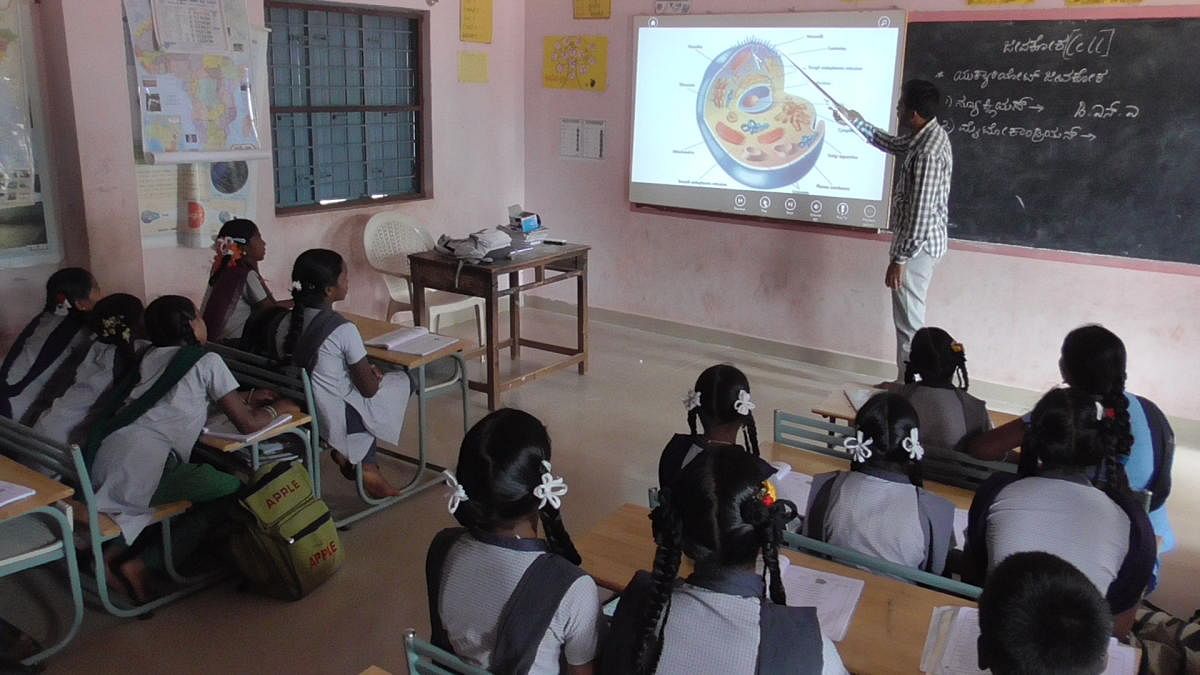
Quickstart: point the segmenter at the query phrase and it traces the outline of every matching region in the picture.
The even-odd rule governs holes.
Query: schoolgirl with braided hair
[[[985,401],[968,394],[969,380],[965,347],[942,328],[926,327],[917,331],[913,338],[904,378],[905,384],[897,390],[913,405],[921,421],[922,442],[928,452],[939,454],[961,449],[970,439],[992,428]]]
[[[73,370],[90,348],[92,335],[87,329],[87,315],[100,297],[100,289],[93,275],[85,269],[74,267],[57,270],[46,280],[45,301],[41,312],[30,321],[16,338],[0,365],[0,415],[30,426],[70,384]]]
[[[46,437],[62,443],[83,444],[89,427],[98,412],[98,404],[102,397],[118,383],[135,373],[140,354],[149,344],[144,338],[143,316],[144,308],[140,299],[131,295],[119,293],[107,296],[96,303],[88,318],[88,323],[95,340],[87,353],[75,369],[71,386],[43,413],[34,426],[34,430]]]
[[[672,487],[660,491],[660,502],[650,516],[657,549],[652,572],[639,571],[621,596],[601,661],[602,673],[700,673],[845,673],[834,644],[822,636],[814,608],[789,607],[780,571],[779,548],[784,526],[797,513],[793,503],[773,499],[761,476],[761,460],[733,446],[718,446],[705,450],[685,467]],[[682,582],[676,579],[685,556],[694,564],[694,571]],[[759,560],[763,562],[763,575],[754,571]]]
[[[1152,578],[1156,556],[1154,532],[1142,501],[1131,489],[1116,459],[1122,447],[1119,437],[1107,430],[1109,411],[1089,393],[1072,387],[1052,390],[1035,405],[1021,449],[1021,463],[1018,474],[995,474],[978,487],[969,513],[964,578],[982,584],[989,572],[1008,556],[1023,551],[1044,551],[1058,556],[1079,568],[1106,598],[1116,619],[1115,635],[1122,638],[1132,624],[1134,612]]]
[[[751,398],[749,381],[742,371],[730,364],[718,364],[705,369],[696,380],[694,388],[686,392],[682,400],[687,416],[690,434],[675,434],[661,453],[659,467],[659,486],[668,487],[681,470],[705,448],[720,445],[736,445],[740,434],[746,450],[757,457],[759,453],[756,423],[753,414],[755,405]]]
[[[1126,390],[1127,354],[1123,341],[1111,331],[1101,325],[1086,325],[1069,332],[1062,344],[1059,369],[1064,382],[1074,389],[1086,393],[1102,406],[1104,413],[1100,428],[1115,440],[1115,462],[1122,465],[1130,486],[1135,491],[1149,493],[1150,518],[1159,541],[1159,554],[1165,554],[1175,548],[1175,537],[1165,505],[1171,490],[1171,475],[1175,445],[1174,432],[1165,415],[1153,401]],[[976,457],[993,460],[1002,457],[1011,449],[1022,445],[1031,417],[1026,415],[977,438],[968,444],[968,451]]]
[[[288,306],[275,299],[258,270],[267,253],[267,245],[257,225],[249,219],[235,218],[224,223],[216,236],[213,247],[214,256],[201,310],[209,334],[214,341],[237,344],[243,337],[244,328],[253,315],[277,306]]]
[[[389,483],[380,470],[377,459],[377,440],[399,445],[411,389],[409,377],[402,371],[380,372],[368,359],[363,339],[356,326],[333,309],[333,304],[345,299],[349,290],[347,269],[343,258],[331,249],[309,249],[298,256],[292,269],[291,288],[294,305],[290,311],[274,310],[274,323],[267,321],[264,330],[271,343],[269,352],[278,359],[306,369],[310,376],[321,438],[331,447],[331,456],[347,480],[359,481],[368,496],[376,499],[397,496],[400,492]]]
[[[808,536],[898,564],[938,574],[945,574],[948,555],[955,543],[953,503],[922,488],[921,465],[925,452],[919,417],[911,404],[900,394],[880,393],[869,399],[857,412],[854,435],[842,441],[852,461],[851,471],[837,471],[814,476],[807,506],[804,532]]]
[[[462,527],[440,531],[430,546],[426,569],[433,642],[472,663],[495,673],[559,673],[560,661],[566,661],[570,673],[590,673],[597,653],[601,616],[595,582],[578,568],[581,559],[563,523],[561,512],[569,487],[553,466],[548,429],[533,415],[517,409],[500,409],[486,416],[469,430],[463,440],[455,470],[445,472],[450,492],[448,509]]]

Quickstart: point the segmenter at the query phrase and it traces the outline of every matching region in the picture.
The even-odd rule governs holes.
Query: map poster
[[[18,3],[0,1],[0,209],[30,206],[41,200],[35,188],[35,172],[28,90],[26,81],[24,57],[25,45],[23,41]]]
[[[228,161],[270,158],[260,143],[252,104],[253,45],[243,0],[223,0],[224,30],[228,32],[228,53],[195,53],[163,51],[156,42],[155,21],[151,8],[151,0],[123,0],[134,61],[143,154],[150,163],[184,163],[198,161]]]

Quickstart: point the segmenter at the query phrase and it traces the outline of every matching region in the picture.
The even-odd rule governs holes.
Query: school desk
[[[783,550],[793,565],[864,580],[865,586],[845,639],[836,644],[848,671],[873,675],[892,673],[917,673],[933,608],[946,605],[975,606],[973,602],[789,550]],[[638,569],[652,570],[655,551],[647,508],[626,503],[575,542],[583,560],[583,568],[603,587],[620,591]],[[690,572],[681,568],[682,577]]]
[[[200,444],[221,453],[230,453],[251,445],[262,443],[299,428],[309,425],[312,419],[309,415],[301,413],[294,413],[290,421],[275,428],[250,442],[244,442],[227,438],[202,434],[199,439]]]
[[[9,458],[0,456],[0,480],[35,489],[35,494],[0,508],[0,522],[19,517],[48,506],[73,495],[73,488],[58,482]]]
[[[783,462],[791,466],[792,470],[811,475],[836,471],[845,471],[850,469],[850,461],[819,454],[788,446],[780,443],[770,442],[761,445],[761,453],[767,460]],[[957,508],[968,510],[975,494],[970,490],[928,480],[924,482],[924,488],[931,492],[947,499]]]
[[[588,362],[588,317],[587,274],[589,246],[576,244],[555,245],[541,244],[526,252],[490,263],[472,264],[460,262],[451,257],[431,251],[409,255],[414,319],[418,326],[424,319],[426,289],[445,291],[483,298],[485,302],[485,345],[467,353],[467,359],[486,353],[485,381],[470,381],[470,388],[486,393],[488,410],[496,410],[501,393],[554,372],[574,365],[580,374],[586,373]],[[568,346],[521,338],[519,297],[521,293],[571,279],[576,279],[577,311],[577,346]],[[500,374],[500,350],[508,346],[512,360],[519,358],[521,346],[562,355],[566,357],[531,372],[505,379]],[[509,299],[509,338],[501,341],[499,337],[499,320],[500,300]],[[521,271],[534,270],[534,280],[522,285],[520,277]],[[501,290],[498,281],[507,274],[509,288]],[[557,274],[547,275],[547,270]]]
[[[812,408],[812,412],[832,422],[840,420],[845,420],[847,424],[853,425],[857,414],[855,409],[845,394],[844,389],[874,389],[860,384],[848,383],[831,392],[817,405]],[[1019,415],[993,410],[988,411],[993,428],[998,427],[1019,417]]]
[[[378,363],[403,369],[415,376],[418,401],[418,437],[420,460],[424,461],[426,449],[427,400],[448,390],[449,383],[427,387],[425,366],[443,358],[452,358],[456,362],[459,376],[458,381],[462,399],[464,430],[468,427],[468,380],[464,353],[465,343],[456,339],[453,343],[423,357],[374,347],[367,347],[368,357]],[[400,328],[396,324],[351,313],[341,314],[356,326],[365,342]]]

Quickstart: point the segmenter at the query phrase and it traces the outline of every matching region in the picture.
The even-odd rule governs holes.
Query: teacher
[[[953,161],[950,139],[936,119],[941,95],[933,83],[922,80],[911,80],[904,83],[897,107],[901,136],[892,136],[868,123],[855,111],[839,110],[839,120],[853,125],[877,148],[902,158],[894,195],[891,222],[894,238],[890,250],[890,262],[885,273],[885,285],[892,290],[893,317],[896,333],[897,381],[903,381],[913,335],[925,324],[926,297],[936,263],[946,254],[948,246],[947,223]]]

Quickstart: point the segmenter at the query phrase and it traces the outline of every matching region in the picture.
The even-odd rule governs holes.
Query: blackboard
[[[950,205],[951,238],[1159,260],[1200,263],[1200,57],[1200,20],[1194,19],[910,23],[904,75],[934,81],[944,96],[940,120],[950,133],[955,162]]]

